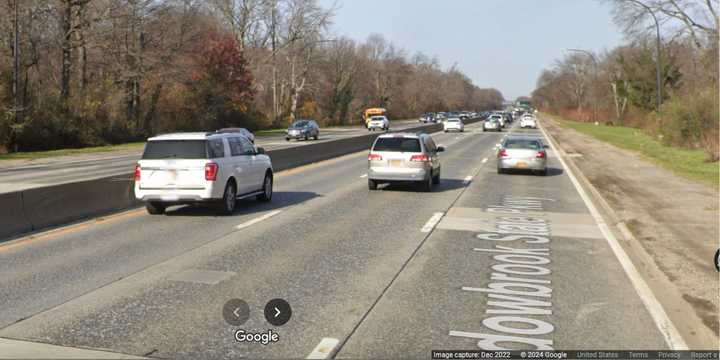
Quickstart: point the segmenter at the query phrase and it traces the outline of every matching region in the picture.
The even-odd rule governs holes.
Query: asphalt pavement
[[[135,164],[142,154],[142,148],[131,150],[124,150],[45,158],[30,160],[10,160],[0,161],[0,193],[12,192],[37,187],[88,180],[102,177],[132,173]],[[320,138],[316,140],[296,140],[286,141],[283,133],[256,137],[256,144],[268,150],[274,150],[330,141],[368,134],[367,128],[359,126],[333,127],[320,129]],[[398,130],[421,125],[417,120],[397,120],[390,123],[392,131]]]
[[[525,174],[500,175],[495,172],[494,147],[507,133],[483,133],[479,123],[467,126],[464,133],[433,134],[438,144],[447,146],[442,158],[442,183],[427,194],[399,185],[368,191],[366,151],[278,173],[273,202],[242,201],[236,214],[222,217],[207,208],[181,207],[170,209],[167,216],[149,216],[141,209],[128,211],[102,221],[0,245],[0,356],[10,348],[15,355],[41,357],[60,349],[74,356],[134,356],[166,358],[304,358],[308,356],[346,358],[429,358],[432,349],[533,348],[669,349],[667,330],[658,330],[658,316],[636,288],[552,149],[548,149],[550,170],[547,177]],[[289,321],[280,327],[267,323],[262,310],[274,298],[286,299],[293,311]],[[238,326],[228,324],[223,317],[223,304],[236,297],[249,305],[249,320]],[[266,345],[235,341],[238,329],[253,333],[273,330],[280,338]],[[539,130],[511,130],[541,136]]]

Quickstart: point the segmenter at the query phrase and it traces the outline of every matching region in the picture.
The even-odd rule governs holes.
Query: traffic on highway
[[[0,359],[716,359],[720,358],[720,220],[717,160],[706,160],[714,129],[690,122],[707,115],[711,98],[687,99],[685,83],[710,77],[691,72],[717,57],[716,29],[692,16],[715,9],[717,2],[621,0],[596,3],[554,2],[405,2],[401,12],[395,3],[347,2],[330,6],[321,0],[239,1],[65,1],[49,4],[10,0],[0,7],[14,19],[1,28],[18,30],[0,49],[17,60],[16,71],[0,64],[0,107],[7,98],[15,101],[0,121],[0,352]],[[653,57],[647,34],[604,54],[555,46],[593,36],[573,33],[580,23],[605,31],[613,24],[628,38],[650,20],[644,10],[662,17],[656,26],[690,26],[663,45],[674,55]],[[543,45],[564,56],[547,69],[519,63],[547,55],[528,34],[542,35]],[[666,91],[653,106],[654,62],[667,58]],[[568,13],[573,23],[538,26],[525,12],[551,19],[549,8]],[[359,21],[375,30],[360,40],[337,29]],[[684,133],[698,132],[693,146],[679,145],[674,115],[683,119]],[[477,37],[484,59],[479,66],[472,47],[452,39]],[[676,58],[684,46],[694,47],[692,67]],[[514,15],[480,26],[472,19],[496,18],[490,10]],[[43,69],[58,76],[52,87],[36,76]],[[582,12],[603,15],[603,21],[577,17]],[[503,36],[500,42],[475,34],[481,31]],[[45,61],[44,49],[58,56]],[[598,48],[610,39],[587,43]]]

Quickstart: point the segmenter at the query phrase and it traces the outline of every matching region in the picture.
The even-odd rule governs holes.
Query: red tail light
[[[501,157],[507,157],[508,155],[505,149],[501,149],[498,155]]]
[[[382,159],[382,157],[378,154],[370,153],[368,156],[368,160],[373,161],[381,161]]]
[[[141,180],[141,168],[139,164],[136,164],[134,172],[134,180],[137,182]]]
[[[539,151],[536,156],[536,158],[544,158],[546,157],[546,153],[543,151]]]
[[[426,154],[421,154],[419,155],[413,155],[411,156],[410,161],[417,162],[425,162],[429,161],[429,159]]]
[[[208,181],[216,181],[219,167],[217,163],[212,162],[205,164],[205,179]]]

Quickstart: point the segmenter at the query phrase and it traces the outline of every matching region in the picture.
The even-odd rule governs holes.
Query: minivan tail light
[[[219,170],[218,164],[214,162],[210,162],[205,165],[205,180],[210,181],[215,181],[217,180],[218,168]]]
[[[139,164],[136,164],[134,172],[134,181],[139,182],[141,179],[141,168]]]
[[[421,154],[419,155],[412,155],[410,159],[410,161],[417,162],[425,162],[429,161],[429,159],[426,154]]]
[[[501,157],[507,157],[508,155],[506,150],[505,149],[501,149],[498,155]]]
[[[380,161],[382,160],[382,156],[378,154],[370,153],[368,156],[368,160],[373,161]]]
[[[536,156],[536,158],[544,158],[546,157],[546,153],[543,151],[539,151]]]

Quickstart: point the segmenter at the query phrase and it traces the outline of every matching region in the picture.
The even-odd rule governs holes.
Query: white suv
[[[148,139],[144,152],[135,169],[135,197],[146,204],[147,211],[151,214],[162,214],[168,206],[179,204],[188,204],[204,202],[213,202],[220,203],[223,214],[233,214],[238,199],[254,196],[261,201],[270,201],[272,197],[273,175],[271,160],[262,148],[255,147],[246,137],[236,133],[177,133],[157,136]]]

